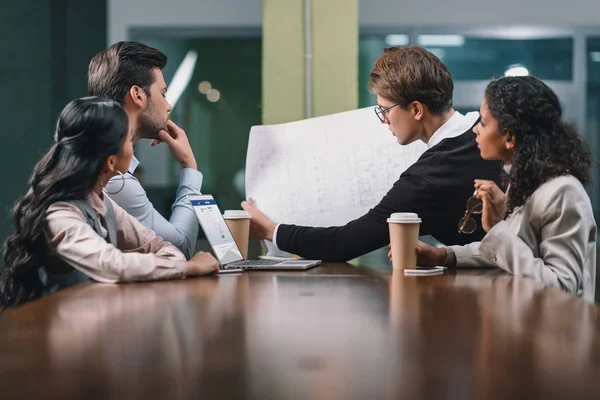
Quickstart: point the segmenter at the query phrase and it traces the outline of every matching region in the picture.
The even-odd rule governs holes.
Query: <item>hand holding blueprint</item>
[[[378,203],[405,169],[412,165],[426,149],[426,145],[420,141],[407,146],[400,146],[386,124],[381,124],[373,111],[373,107],[279,125],[255,126],[251,128],[246,164],[246,195],[253,198],[257,206],[275,222],[313,226],[340,226],[361,216]]]

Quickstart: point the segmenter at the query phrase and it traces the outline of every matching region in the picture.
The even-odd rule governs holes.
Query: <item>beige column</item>
[[[310,0],[311,49],[305,48],[305,0],[263,0],[263,20],[262,115],[264,124],[282,123],[306,118],[307,112],[306,108],[305,65],[306,55],[312,53],[311,84],[311,116],[319,116],[354,109],[358,106],[358,0]]]
[[[313,62],[313,116],[319,116],[358,108],[358,0],[312,0]]]

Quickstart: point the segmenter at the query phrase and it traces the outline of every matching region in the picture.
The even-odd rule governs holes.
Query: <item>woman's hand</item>
[[[248,200],[241,203],[241,205],[244,210],[250,213],[252,217],[250,225],[250,237],[257,240],[261,240],[265,239],[271,241],[273,240],[274,231],[278,224],[271,220],[254,205],[252,198],[248,198]]]
[[[445,248],[438,248],[427,244],[423,242],[419,241],[415,250],[417,254],[417,266],[426,267],[443,266],[446,260],[447,252]],[[390,246],[390,250],[388,253],[388,257],[392,263],[392,258],[391,243]]]
[[[481,200],[483,204],[482,211],[482,223],[483,229],[487,232],[499,222],[503,220],[504,218],[506,206],[505,201],[505,195],[497,185],[493,181],[485,180],[475,180],[475,187],[477,190],[475,197]]]
[[[186,276],[198,276],[211,274],[219,272],[219,262],[209,253],[204,252],[200,251],[193,256],[186,264]]]

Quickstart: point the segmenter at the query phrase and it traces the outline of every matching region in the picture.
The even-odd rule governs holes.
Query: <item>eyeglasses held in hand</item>
[[[382,123],[385,123],[387,120],[387,113],[394,107],[398,105],[399,104],[395,104],[389,107],[385,108],[384,108],[378,105],[374,107],[374,110],[377,116]]]
[[[472,215],[477,215],[482,213],[483,205],[482,201],[476,197],[477,193],[476,189],[472,196],[467,200],[466,205],[466,210],[464,216],[460,220],[458,224],[458,233],[467,234],[471,234],[476,231],[477,226],[476,222]]]

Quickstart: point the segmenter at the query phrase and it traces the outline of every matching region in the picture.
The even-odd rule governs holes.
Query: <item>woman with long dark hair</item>
[[[94,97],[73,100],[63,110],[58,120],[52,146],[34,168],[28,193],[18,201],[13,210],[14,231],[5,243],[3,257],[5,267],[0,275],[0,305],[9,306],[38,297],[44,293],[91,278],[101,282],[117,282],[180,278],[185,276],[206,274],[218,271],[218,263],[209,253],[199,253],[188,262],[178,249],[147,229],[103,194],[103,187],[111,178],[126,173],[132,156],[133,148],[133,133],[129,127],[126,113],[116,101]]]
[[[436,248],[420,243],[417,251],[419,265],[476,266],[497,266],[515,275],[527,276],[544,283],[590,300],[594,300],[596,257],[596,225],[590,200],[584,188],[590,179],[591,155],[590,150],[573,127],[562,120],[563,111],[557,95],[539,79],[529,76],[501,78],[490,83],[481,106],[481,120],[475,130],[482,158],[504,160],[507,192],[506,196],[492,181],[475,181],[476,194],[467,203],[467,213],[459,223],[459,230],[470,230],[475,221],[469,217],[473,213],[482,213],[482,225],[487,234],[481,242],[446,248]]]

